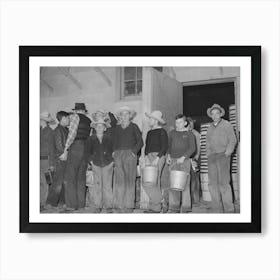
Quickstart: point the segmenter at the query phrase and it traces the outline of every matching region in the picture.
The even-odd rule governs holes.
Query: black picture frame
[[[19,96],[20,136],[20,225],[19,229],[21,233],[123,233],[236,233],[261,233],[261,46],[19,46]],[[247,56],[251,58],[251,169],[251,223],[31,223],[29,220],[29,97],[29,58],[35,56],[146,56]]]

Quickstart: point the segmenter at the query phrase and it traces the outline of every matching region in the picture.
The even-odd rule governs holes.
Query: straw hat
[[[101,117],[101,118],[106,119],[108,119],[110,122],[110,118],[108,112],[103,109],[98,109],[97,111],[92,114],[92,118],[95,119],[100,118],[100,116],[97,116],[97,114],[101,114]]]
[[[49,123],[55,123],[55,121],[51,116],[49,112],[45,111],[43,111],[40,115],[40,120],[43,120]]]
[[[207,110],[207,114],[211,119],[211,114],[212,110],[217,109],[221,112],[221,117],[225,115],[225,110],[218,104],[213,104],[212,107],[208,108]]]
[[[146,116],[150,118],[152,118],[158,121],[162,124],[166,124],[165,120],[163,119],[163,115],[161,111],[153,111],[153,112],[149,114],[150,113],[145,113]]]
[[[128,111],[130,113],[131,117],[132,120],[136,115],[137,114],[135,110],[132,109],[128,106],[123,106],[119,108],[116,112],[116,113],[117,118],[119,118],[121,113],[125,111]]]
[[[102,124],[107,128],[111,127],[110,124],[111,123],[107,120],[103,118],[97,118],[99,119],[94,119],[91,124],[92,127],[96,127],[98,124]]]

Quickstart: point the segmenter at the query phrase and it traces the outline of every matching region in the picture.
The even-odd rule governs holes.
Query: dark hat
[[[86,107],[84,103],[75,103],[75,108],[71,110],[84,110],[86,113],[87,111]]]

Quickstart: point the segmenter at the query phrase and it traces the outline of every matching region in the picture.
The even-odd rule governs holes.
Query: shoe
[[[192,209],[185,209],[180,212],[182,213],[191,213],[192,211]]]
[[[123,213],[123,209],[119,208],[113,208],[113,211],[111,212],[116,213]]]
[[[180,213],[179,210],[172,210],[170,209],[166,212],[169,213],[174,213],[172,214],[176,213]]]
[[[104,210],[104,213],[113,213],[113,209],[111,208],[106,208],[101,211],[103,212]]]
[[[52,205],[48,204],[47,204],[43,206],[42,206],[41,210],[45,211],[44,210],[46,211],[53,210],[54,207]]]
[[[122,213],[133,213],[133,210],[135,209],[131,208],[124,208]]]
[[[150,209],[146,210],[144,210],[144,213],[160,213],[160,211],[157,211]]]
[[[73,212],[77,209],[70,207],[65,207],[64,210],[64,212],[68,213],[69,212]]]

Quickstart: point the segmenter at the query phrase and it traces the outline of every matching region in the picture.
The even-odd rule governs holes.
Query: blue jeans
[[[191,200],[190,187],[190,173],[191,163],[190,159],[186,159],[182,164],[178,164],[176,159],[172,159],[170,166],[170,171],[173,170],[177,170],[184,171],[188,174],[187,179],[187,181],[185,187],[183,191],[179,191],[173,190],[170,187],[169,192],[169,211],[174,212],[180,212],[184,213],[191,212],[192,210]]]
[[[117,209],[133,209],[135,206],[135,201],[136,179],[137,157],[131,150],[118,150],[114,152],[114,159],[115,165],[114,174],[113,197],[113,207]]]
[[[92,164],[93,180],[93,186],[92,186],[88,188],[89,202],[89,207],[93,207],[92,208],[101,210],[102,208],[105,209],[111,209],[112,207],[113,193],[112,183],[113,177],[113,167],[114,169],[113,162],[103,167],[100,167]]]
[[[162,172],[165,162],[165,157],[163,156],[159,159],[158,164],[158,177],[157,184],[146,183],[143,183],[143,187],[149,198],[149,209],[158,212],[162,211],[161,210],[161,204],[162,198],[161,185],[160,187],[161,181],[161,176]],[[157,153],[149,153],[148,155],[149,165],[153,162],[157,155]]]
[[[73,208],[77,209],[85,207],[86,189],[86,177],[87,163],[85,155],[85,141],[78,140],[80,141],[74,141],[69,150],[68,155],[65,174],[65,197],[66,207]]]
[[[230,213],[234,212],[234,206],[233,201],[232,190],[230,184],[230,167],[231,157],[227,156],[223,153],[219,153],[215,154],[208,155],[208,172],[209,182],[208,186],[212,201],[211,202],[213,212],[226,212]]]
[[[48,194],[49,186],[47,182],[45,177],[45,173],[48,169],[50,165],[49,164],[49,160],[47,159],[41,159],[40,162],[40,206],[44,206],[46,203],[47,198]]]

